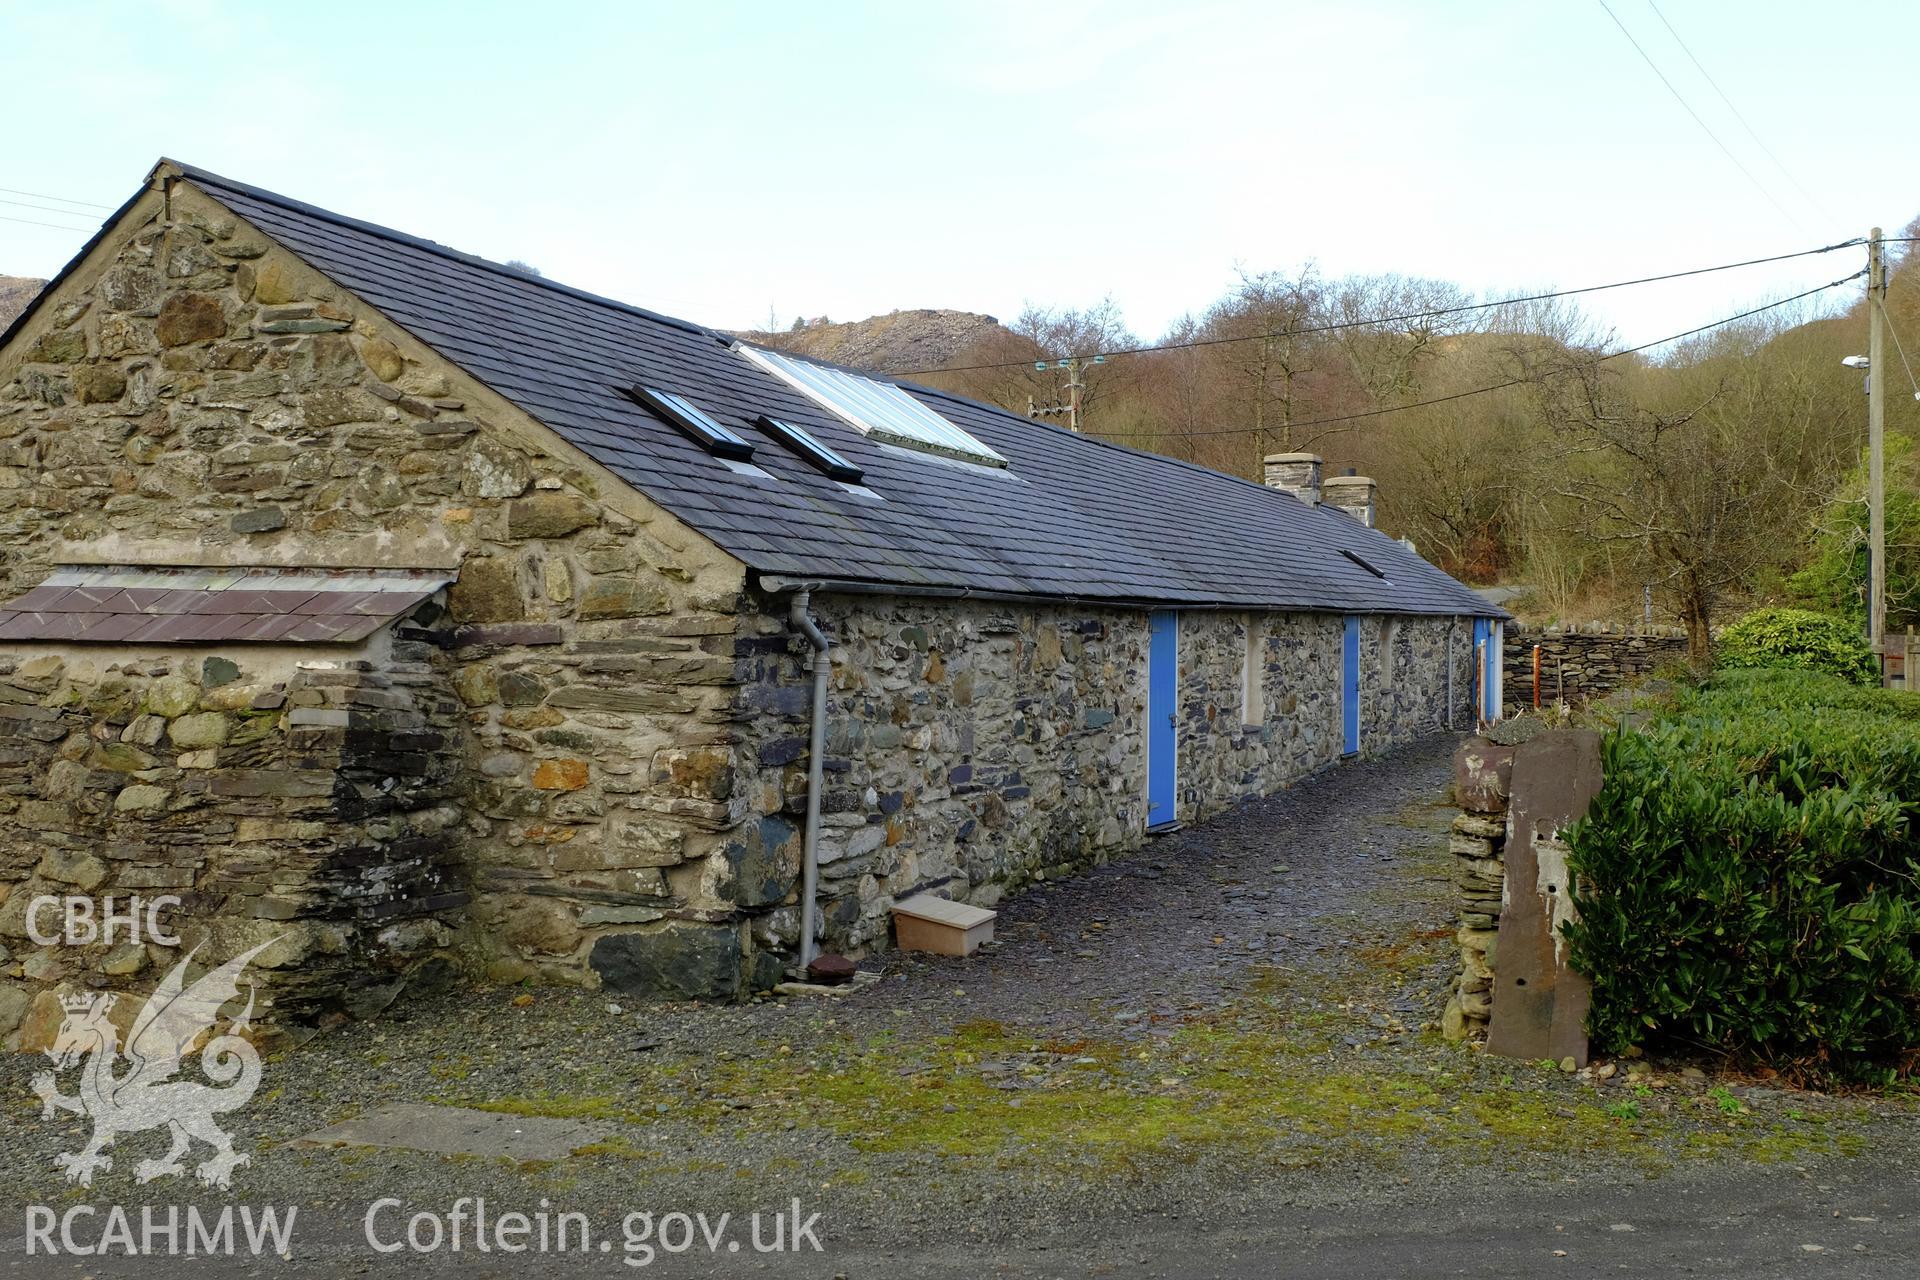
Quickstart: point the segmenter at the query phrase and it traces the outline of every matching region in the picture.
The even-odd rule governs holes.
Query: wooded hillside
[[[1526,584],[1522,613],[1565,620],[1638,619],[1649,587],[1657,620],[1683,622],[1700,635],[1747,603],[1785,598],[1847,613],[1858,609],[1864,577],[1866,407],[1861,375],[1839,362],[1866,349],[1866,309],[1859,280],[1644,352],[1615,355],[1623,345],[1564,299],[1464,309],[1489,300],[1450,282],[1389,276],[1326,279],[1312,269],[1244,274],[1235,289],[1149,344],[1130,332],[1111,302],[1083,310],[1031,309],[920,380],[1021,411],[1064,401],[1065,373],[1034,368],[1036,360],[1147,348],[1084,367],[1082,428],[1090,434],[1257,479],[1264,454],[1308,449],[1324,455],[1329,475],[1351,467],[1381,482],[1383,526],[1468,581]],[[1920,436],[1920,405],[1889,341],[1888,423],[1895,494],[1890,526],[1891,623],[1920,618],[1920,461],[1906,441]],[[1887,309],[1907,353],[1920,359],[1920,260],[1896,253]],[[1838,279],[1860,268],[1865,250],[1850,248],[1807,260],[1813,280]],[[1761,304],[1741,301],[1730,276],[1727,316]]]

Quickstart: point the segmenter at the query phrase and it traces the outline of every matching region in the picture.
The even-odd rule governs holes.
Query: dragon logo
[[[43,1104],[43,1119],[63,1110],[91,1118],[95,1129],[83,1150],[55,1157],[69,1183],[91,1186],[95,1171],[111,1169],[113,1159],[104,1153],[120,1134],[166,1127],[173,1143],[165,1158],[140,1160],[134,1175],[140,1184],[186,1171],[182,1160],[196,1139],[214,1151],[195,1171],[202,1185],[228,1190],[233,1169],[250,1163],[249,1157],[234,1150],[231,1139],[214,1118],[247,1105],[258,1088],[262,1060],[246,1038],[255,997],[250,983],[245,1010],[199,1050],[200,1071],[213,1085],[174,1079],[201,1034],[213,1031],[223,1005],[239,995],[239,977],[250,961],[278,938],[245,952],[188,986],[185,976],[198,947],[172,969],[132,1024],[125,1051],[129,1069],[122,1073],[119,1034],[108,1015],[117,997],[99,993],[61,997],[66,1017],[48,1054],[57,1069],[35,1075],[31,1085]],[[55,1074],[84,1062],[76,1095],[60,1094]]]

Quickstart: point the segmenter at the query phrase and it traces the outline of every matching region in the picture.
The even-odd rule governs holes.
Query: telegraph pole
[[[1044,372],[1050,369],[1067,371],[1068,404],[1036,408],[1029,396],[1028,417],[1063,414],[1068,417],[1070,429],[1078,433],[1080,429],[1085,383],[1080,373],[1085,364],[1105,364],[1106,355],[1095,355],[1089,359],[1080,357],[1069,357],[1050,362],[1043,360],[1035,362],[1036,371]]]
[[[1880,659],[1881,683],[1885,683],[1883,652],[1886,623],[1884,420],[1886,368],[1883,362],[1883,300],[1886,286],[1882,231],[1876,226],[1870,232],[1867,288],[1869,325],[1868,378],[1869,404],[1870,551],[1869,621],[1871,650]]]

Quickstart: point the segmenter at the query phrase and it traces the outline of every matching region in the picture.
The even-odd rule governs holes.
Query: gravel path
[[[294,1270],[314,1274],[624,1274],[621,1218],[633,1210],[746,1214],[804,1205],[826,1252],[725,1258],[733,1271],[822,1275],[1221,1275],[1399,1273],[1534,1274],[1566,1257],[1592,1264],[1679,1259],[1692,1237],[1719,1239],[1742,1274],[1789,1274],[1819,1252],[1845,1275],[1912,1258],[1914,1109],[1904,1102],[1827,1098],[1684,1075],[1676,1063],[1604,1081],[1446,1045],[1435,1031],[1453,959],[1448,739],[1333,771],[1072,880],[1033,889],[1002,905],[996,945],[968,961],[889,954],[879,980],[841,998],[794,998],[739,1007],[631,1006],[597,993],[469,989],[414,1003],[397,1017],[335,1032],[268,1066],[262,1092],[234,1128],[255,1159],[234,1181],[241,1203],[301,1206]],[[529,1163],[293,1144],[311,1130],[399,1100],[582,1119],[599,1139],[582,1154]],[[460,1196],[485,1198],[490,1213],[576,1210],[615,1239],[611,1253],[542,1258],[371,1252],[361,1227],[369,1203],[383,1197],[444,1216]],[[70,1206],[87,1197],[60,1186],[51,1158],[85,1137],[80,1126],[42,1120],[25,1084],[38,1059],[0,1063],[0,1204]],[[0,1272],[27,1275],[171,1275],[165,1264],[25,1257],[18,1208],[0,1218]],[[92,1192],[92,1202],[219,1204],[178,1183],[135,1189],[127,1170],[155,1139],[141,1137]],[[652,1260],[655,1273],[712,1274],[700,1247]],[[196,1275],[285,1274],[272,1260],[193,1264]],[[1741,1221],[1760,1202],[1775,1205],[1764,1230]]]

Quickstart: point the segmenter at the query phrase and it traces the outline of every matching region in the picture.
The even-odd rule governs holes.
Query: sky
[[[1220,296],[1240,269],[1402,274],[1449,279],[1479,293],[1580,286],[1817,247],[1920,215],[1920,176],[1907,149],[1911,61],[1902,4],[1606,0],[1706,128],[1668,90],[1598,0],[1192,3],[577,3],[397,2],[288,5],[64,2],[0,7],[0,274],[51,276],[162,155],[491,258],[525,260],[558,281],[722,328],[940,306],[1012,318],[1026,305],[1088,306],[1110,295],[1143,338]],[[1859,249],[1588,297],[1586,311],[1626,343],[1646,342],[1851,273],[1864,262]]]

